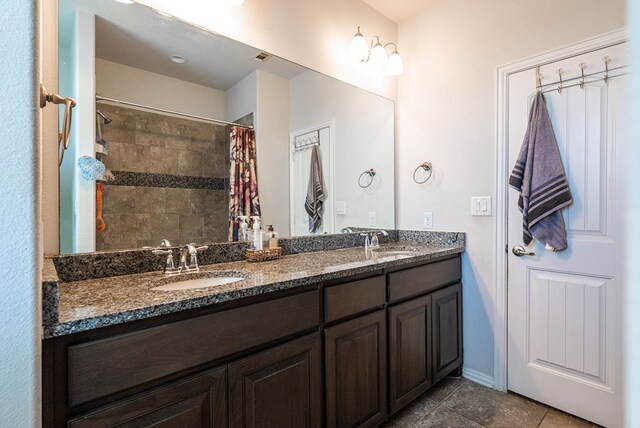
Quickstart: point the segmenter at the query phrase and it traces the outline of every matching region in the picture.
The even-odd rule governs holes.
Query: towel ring
[[[416,184],[423,184],[427,182],[431,177],[433,172],[432,164],[429,162],[424,162],[418,166],[414,171],[413,175],[413,179]],[[429,173],[426,179],[422,181],[418,181],[416,178],[416,174],[420,168]]]
[[[375,169],[371,168],[361,173],[358,179],[358,185],[362,188],[366,188],[370,187],[374,180],[376,173]],[[368,183],[366,185],[362,185],[362,184],[361,180],[364,175],[368,175],[370,179]]]

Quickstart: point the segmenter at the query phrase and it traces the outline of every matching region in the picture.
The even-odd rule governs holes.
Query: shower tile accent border
[[[135,274],[163,270],[166,257],[162,255],[155,255],[149,250],[135,249],[131,250],[73,254],[51,256],[50,259],[55,267],[55,274],[49,273],[47,282],[67,282]],[[283,238],[278,240],[284,255],[288,255],[324,251],[363,246],[363,238],[359,232]],[[406,230],[387,230],[389,237],[379,236],[380,244],[405,241],[428,244],[464,246],[466,234],[459,232],[416,231]],[[199,264],[204,265],[240,261],[244,260],[248,244],[243,242],[209,243],[209,247],[198,255]],[[174,260],[178,259],[179,248],[174,246]]]
[[[124,186],[152,187],[195,189],[229,190],[230,186],[229,182],[229,178],[215,178],[151,173],[120,171],[111,171],[116,178],[107,181],[101,180],[97,181],[105,185]]]

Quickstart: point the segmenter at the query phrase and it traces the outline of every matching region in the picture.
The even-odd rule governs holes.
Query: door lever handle
[[[536,254],[533,252],[529,252],[525,250],[525,248],[519,245],[515,245],[512,249],[512,253],[516,256],[518,257],[527,256],[533,256]]]

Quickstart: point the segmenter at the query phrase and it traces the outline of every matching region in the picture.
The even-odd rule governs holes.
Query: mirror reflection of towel
[[[545,245],[547,249],[558,251],[568,248],[565,226],[560,210],[572,203],[572,199],[564,169],[543,94],[538,92],[531,109],[528,126],[521,150],[509,180],[511,186],[520,192],[518,205],[523,217],[523,240],[526,246],[535,238]]]
[[[320,159],[320,153],[319,148],[316,144],[312,149],[310,168],[310,173],[306,197],[305,200],[305,209],[309,217],[309,231],[313,233],[319,229],[322,223],[322,219],[323,201],[325,196],[324,192],[322,166]]]

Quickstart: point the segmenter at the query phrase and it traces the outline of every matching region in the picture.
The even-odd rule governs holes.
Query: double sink
[[[153,281],[149,283],[149,289],[156,291],[181,291],[215,287],[230,284],[244,280],[247,276],[245,273],[236,271],[217,271],[213,272],[200,272],[164,277]],[[388,256],[411,255],[418,251],[415,247],[403,245],[384,245],[371,250],[371,254],[374,259],[379,256],[383,257]]]

